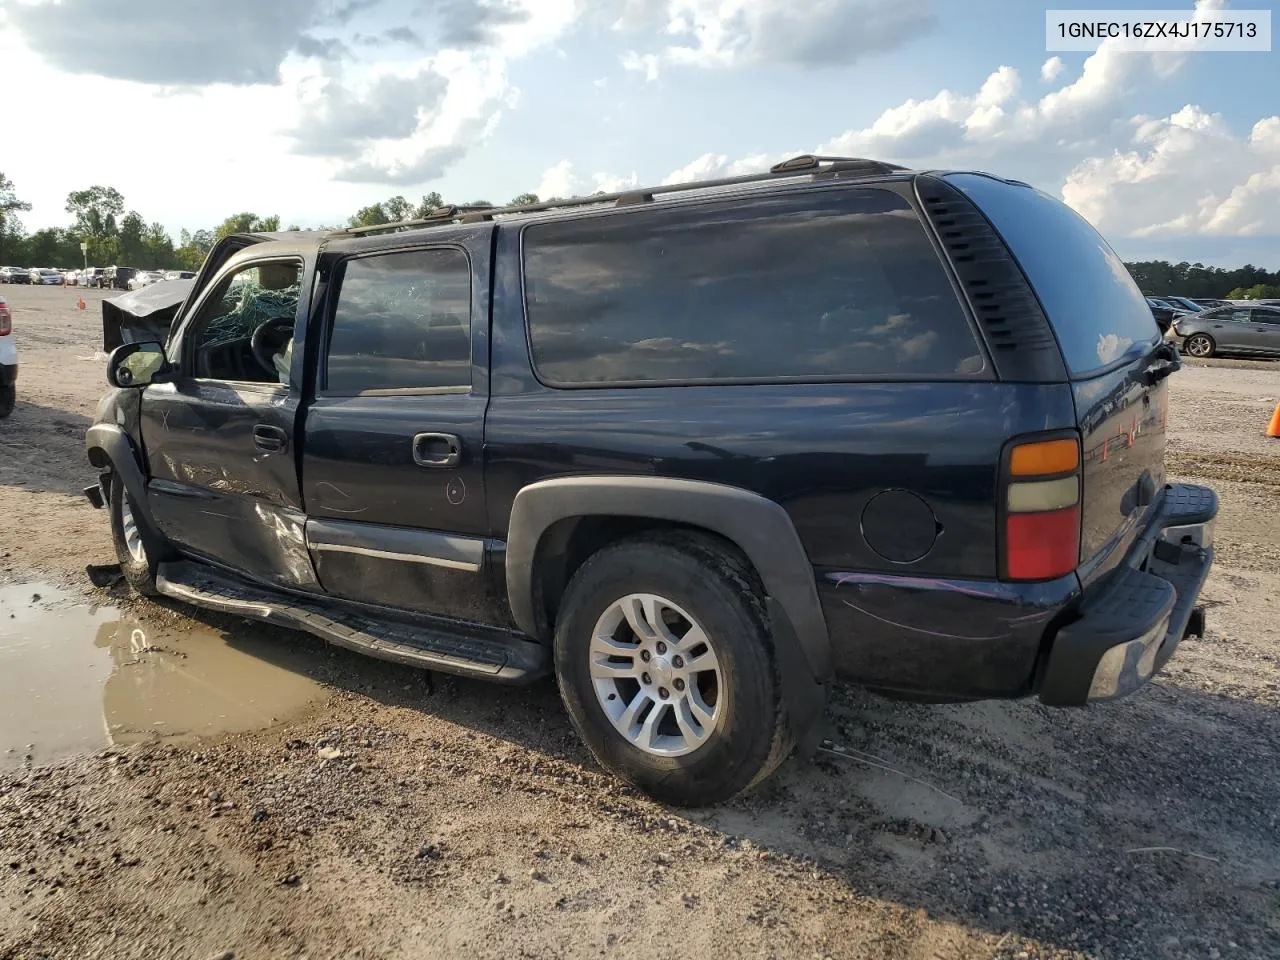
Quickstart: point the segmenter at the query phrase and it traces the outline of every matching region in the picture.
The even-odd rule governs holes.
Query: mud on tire
[[[158,593],[155,579],[156,567],[161,557],[162,549],[133,509],[118,473],[112,473],[110,478],[108,504],[111,532],[115,550],[124,578],[137,593],[144,596],[154,596]],[[135,551],[141,544],[141,556],[136,556]],[[132,524],[128,523],[130,514],[133,514]]]
[[[746,562],[712,538],[682,532],[652,535],[615,544],[596,553],[576,571],[561,601],[554,640],[554,660],[561,693],[573,724],[597,761],[616,776],[662,801],[681,806],[700,806],[725,801],[766,779],[789,754],[795,744],[782,695],[780,678],[758,582]],[[640,594],[664,598],[683,611],[705,635],[718,664],[715,722],[701,729],[705,737],[695,749],[679,755],[658,755],[625,737],[608,714],[592,673],[592,639],[603,616],[624,598]]]

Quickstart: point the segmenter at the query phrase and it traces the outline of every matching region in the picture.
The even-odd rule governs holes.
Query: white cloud
[[[1135,117],[1131,122],[1132,137],[1124,149],[1082,161],[1068,175],[1062,190],[1064,199],[1106,233],[1143,237],[1194,234],[1249,236],[1277,232],[1280,219],[1280,117],[1269,117],[1255,124],[1248,138],[1235,135],[1220,115],[1188,105],[1166,118]]]
[[[626,71],[643,73],[647,82],[652,82],[658,79],[660,59],[656,54],[639,54],[634,51],[626,51],[621,60],[621,65]]]
[[[1055,81],[1065,69],[1064,61],[1058,56],[1053,56],[1045,61],[1041,67],[1040,74],[1042,81],[1047,83]]]
[[[784,63],[812,66],[850,64],[870,54],[891,50],[931,31],[935,27],[934,0],[816,0],[801,5],[787,0],[614,0],[614,29],[631,30],[663,23],[670,43],[658,53],[640,54],[629,52],[623,61],[628,70],[643,68],[650,80],[656,76],[658,63],[720,68],[762,63]]]
[[[639,184],[639,179],[636,173],[623,176],[604,173],[595,173],[586,181],[574,172],[572,161],[564,159],[544,171],[535,192],[542,199],[579,197],[601,192],[608,193],[621,192]]]
[[[797,155],[803,151],[795,151],[790,153],[773,155],[757,154],[732,161],[727,155],[705,154],[686,165],[673,171],[662,180],[663,185],[737,176],[762,172],[781,160]]]

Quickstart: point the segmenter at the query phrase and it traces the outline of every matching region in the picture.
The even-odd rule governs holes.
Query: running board
[[[202,607],[306,631],[333,644],[380,659],[429,670],[511,684],[529,683],[549,672],[548,648],[509,632],[433,622],[412,623],[380,619],[336,601],[328,603],[271,590],[194,561],[161,562],[155,579],[159,593]]]

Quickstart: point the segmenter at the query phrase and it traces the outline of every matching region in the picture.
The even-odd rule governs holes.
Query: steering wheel
[[[253,331],[250,341],[250,346],[254,358],[264,370],[274,378],[279,375],[271,357],[292,337],[295,318],[286,316],[270,319],[262,323]]]

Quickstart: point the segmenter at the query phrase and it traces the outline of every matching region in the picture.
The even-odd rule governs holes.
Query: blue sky
[[[1053,62],[1044,48],[1044,6],[1001,0],[360,0],[191,0],[179,6],[160,0],[0,0],[0,61],[67,113],[10,123],[1,167],[33,205],[29,227],[62,224],[65,193],[98,181],[116,186],[149,220],[195,229],[247,208],[306,225],[336,224],[361,205],[399,193],[414,199],[433,189],[454,200],[504,201],[524,190],[565,195],[627,185],[758,169],[787,155],[818,150],[874,156],[912,165],[974,167],[1025,179],[1062,197],[1091,219],[1126,257],[1280,265],[1280,53],[1066,53]],[[120,105],[115,116],[77,115],[71,104],[90,100]],[[1223,3],[1201,2],[1202,18]],[[1132,6],[1091,0],[1089,8]]]

